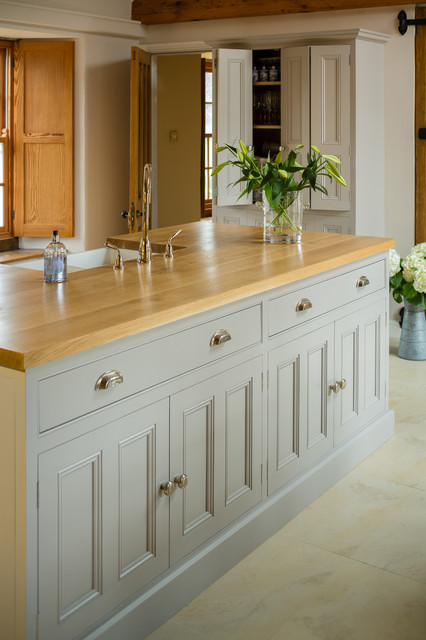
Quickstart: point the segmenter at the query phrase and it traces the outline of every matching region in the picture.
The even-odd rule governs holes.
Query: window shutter
[[[69,237],[74,234],[74,206],[73,123],[74,43],[66,41],[26,42],[16,43],[15,50],[14,102],[15,106],[15,204],[14,234],[18,236],[50,236],[53,229],[57,229],[62,236]]]

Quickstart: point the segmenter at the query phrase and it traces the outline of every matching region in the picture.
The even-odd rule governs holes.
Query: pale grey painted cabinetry
[[[142,638],[286,522],[391,435],[394,417],[387,404],[386,256],[380,255],[260,294],[230,305],[27,371],[27,640],[48,640]],[[95,390],[96,381],[112,370],[123,376],[123,382],[107,389]]]
[[[310,209],[304,213],[304,229],[312,231],[377,236],[385,236],[384,213],[384,161],[384,46],[389,36],[362,30],[354,32],[336,33],[310,44],[284,43],[280,46],[281,64],[281,144],[285,151],[303,143],[302,162],[306,161],[306,151],[312,143],[324,153],[337,156],[341,163],[339,167],[347,182],[347,189],[324,178],[329,193],[326,197],[318,191],[304,192],[304,199],[310,203]],[[217,91],[217,129],[215,133],[217,145],[234,144],[241,138],[247,145],[253,144],[251,74],[251,51],[237,50],[218,50],[216,59]],[[262,211],[245,198],[237,199],[245,185],[229,186],[239,177],[234,167],[229,167],[217,175],[215,198],[213,202],[213,219],[220,223],[262,225]],[[373,184],[367,170],[371,163],[380,168]],[[223,151],[217,163],[227,159]],[[255,153],[262,155],[255,144]]]

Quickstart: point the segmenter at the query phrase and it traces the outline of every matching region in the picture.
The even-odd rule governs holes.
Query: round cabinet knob
[[[220,329],[214,333],[210,341],[210,346],[214,346],[222,344],[226,342],[227,341],[231,340],[231,336],[229,332],[225,329]]]
[[[166,496],[169,496],[174,492],[175,488],[175,483],[171,481],[165,481],[167,482],[163,482],[160,486],[160,488]]]
[[[174,481],[177,486],[182,489],[184,489],[188,484],[189,479],[187,475],[183,473],[175,477]]]
[[[337,380],[334,384],[329,387],[334,393],[338,393],[339,392],[341,387],[340,386],[340,382],[338,381]]]
[[[95,390],[103,390],[112,388],[122,383],[124,379],[122,374],[118,371],[109,371],[102,374],[98,379],[95,384]]]
[[[331,384],[329,388],[335,393],[337,393],[341,390],[342,390],[346,388],[346,380],[344,379],[340,379],[342,380],[336,381],[332,386]]]
[[[312,308],[312,304],[310,300],[307,298],[303,298],[297,303],[296,308],[296,312],[303,311]]]
[[[370,283],[367,277],[366,276],[362,276],[357,280],[356,285],[356,287],[359,288],[369,285]]]

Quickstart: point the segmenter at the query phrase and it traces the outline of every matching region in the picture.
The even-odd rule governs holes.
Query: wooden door
[[[130,174],[129,197],[129,233],[137,231],[139,218],[135,212],[142,212],[143,174],[143,168],[146,163],[151,161],[151,116],[151,55],[138,47],[132,47],[131,58],[131,100],[130,123]]]
[[[228,370],[174,395],[171,399],[170,448],[171,452],[170,470],[172,479],[184,472],[190,480],[184,489],[176,489],[170,500],[170,526],[171,564],[177,561],[261,500],[261,358]]]
[[[415,129],[416,133],[415,140],[416,193],[415,194],[415,243],[421,243],[426,241],[426,139],[420,139],[419,130],[421,128],[425,131],[426,125],[426,30],[424,26],[420,26],[416,28],[415,47],[415,54],[416,58],[415,73]],[[426,7],[423,5],[417,5],[415,11],[415,17],[421,19],[426,18]]]

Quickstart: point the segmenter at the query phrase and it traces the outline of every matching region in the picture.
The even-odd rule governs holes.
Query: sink
[[[116,251],[106,247],[77,253],[69,253],[67,259],[67,269],[69,273],[85,269],[89,269],[105,265],[112,265],[115,261]],[[35,259],[25,260],[8,263],[9,266],[38,270],[42,271],[44,268],[44,262],[43,258],[37,258]],[[138,255],[138,250],[123,249],[119,249],[124,261],[137,259]]]

